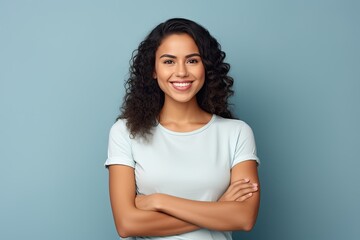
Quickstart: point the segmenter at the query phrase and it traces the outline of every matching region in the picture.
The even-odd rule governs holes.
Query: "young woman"
[[[117,231],[121,237],[134,237],[134,239],[163,239],[214,240],[232,239],[230,231],[235,230],[249,231],[255,224],[259,206],[259,190],[257,169],[258,159],[253,134],[250,127],[241,120],[235,120],[228,108],[228,98],[232,93],[233,79],[227,75],[230,67],[224,60],[225,54],[216,40],[201,26],[193,21],[176,18],[157,25],[140,45],[133,58],[121,115],[110,131],[108,157],[105,164],[109,170],[109,183],[111,204]]]

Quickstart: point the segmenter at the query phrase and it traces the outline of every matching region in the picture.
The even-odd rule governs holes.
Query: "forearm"
[[[156,209],[160,211],[198,226],[209,229],[222,231],[233,230],[250,230],[254,224],[257,216],[259,194],[257,192],[252,198],[243,202],[239,202],[235,201],[231,202],[212,202],[194,201],[161,194],[158,199]]]
[[[141,210],[135,206],[135,177],[133,168],[120,165],[114,165],[109,167],[109,186],[111,205],[116,228],[121,237],[138,236],[158,236],[173,235],[192,231],[198,229],[199,227],[187,222],[160,212]]]
[[[166,236],[179,234],[188,232],[196,230],[200,228],[200,227],[161,212],[149,211],[142,210],[134,209],[128,212],[116,221],[117,228],[119,235],[123,237],[136,236]]]

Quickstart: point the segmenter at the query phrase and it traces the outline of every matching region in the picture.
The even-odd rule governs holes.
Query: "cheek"
[[[170,69],[165,67],[156,67],[155,70],[155,74],[157,78],[158,79],[163,80],[167,80],[168,77],[169,79],[169,75],[170,77],[172,73]]]
[[[205,81],[205,70],[203,69],[199,69],[197,73],[197,75],[198,79],[203,79],[201,80]]]
[[[161,76],[158,76],[158,78],[156,80],[160,89],[163,91],[161,92],[166,92],[167,88],[168,88],[167,83],[167,81],[162,79]]]

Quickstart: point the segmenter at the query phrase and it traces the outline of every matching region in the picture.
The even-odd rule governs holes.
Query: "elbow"
[[[131,228],[127,227],[126,228],[123,224],[122,226],[117,227],[117,231],[118,235],[122,238],[126,238],[134,236],[134,234]]]
[[[242,221],[237,220],[236,222],[233,222],[228,225],[223,225],[213,230],[224,231],[244,231],[248,232],[252,230],[255,225],[255,221],[241,220]]]
[[[124,229],[117,229],[118,234],[121,238],[125,238],[130,237],[130,233],[129,235],[128,232],[123,230]]]
[[[118,234],[121,238],[125,238],[137,236],[140,236],[143,232],[141,228],[140,221],[141,223],[141,218],[139,218],[139,215],[137,211],[127,211],[124,213],[115,215],[114,219],[116,230]]]
[[[237,230],[245,231],[247,232],[251,231],[254,227],[256,222],[256,216],[253,216],[249,217],[245,219],[242,220],[244,221],[239,222],[238,228]]]
[[[214,230],[223,231],[244,231],[248,232],[252,230],[253,229],[255,225],[256,219],[248,218],[243,219],[239,218],[235,219],[232,220],[234,221],[229,222],[226,224],[223,223],[227,223],[224,221],[222,222],[223,224],[218,224],[216,229],[215,227]]]
[[[244,214],[242,219],[238,222],[239,226],[239,228],[238,230],[249,232],[250,231],[253,229],[256,223],[258,212],[257,208],[255,211],[246,211]]]
[[[246,223],[242,226],[242,230],[248,232],[252,230],[255,225],[255,221]]]
[[[116,227],[116,228],[118,235],[122,238],[132,237],[131,236],[130,229],[127,228],[122,225],[118,227]]]
[[[134,232],[134,228],[132,223],[131,222],[122,220],[121,222],[120,220],[118,224],[116,224],[116,228],[118,235],[122,238],[132,237],[133,236],[137,234],[135,233]]]

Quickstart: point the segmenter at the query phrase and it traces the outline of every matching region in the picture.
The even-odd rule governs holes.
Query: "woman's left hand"
[[[159,194],[152,194],[148,195],[137,195],[135,199],[135,204],[138,209],[150,211],[156,211],[156,209],[157,201],[158,201],[160,197]]]

